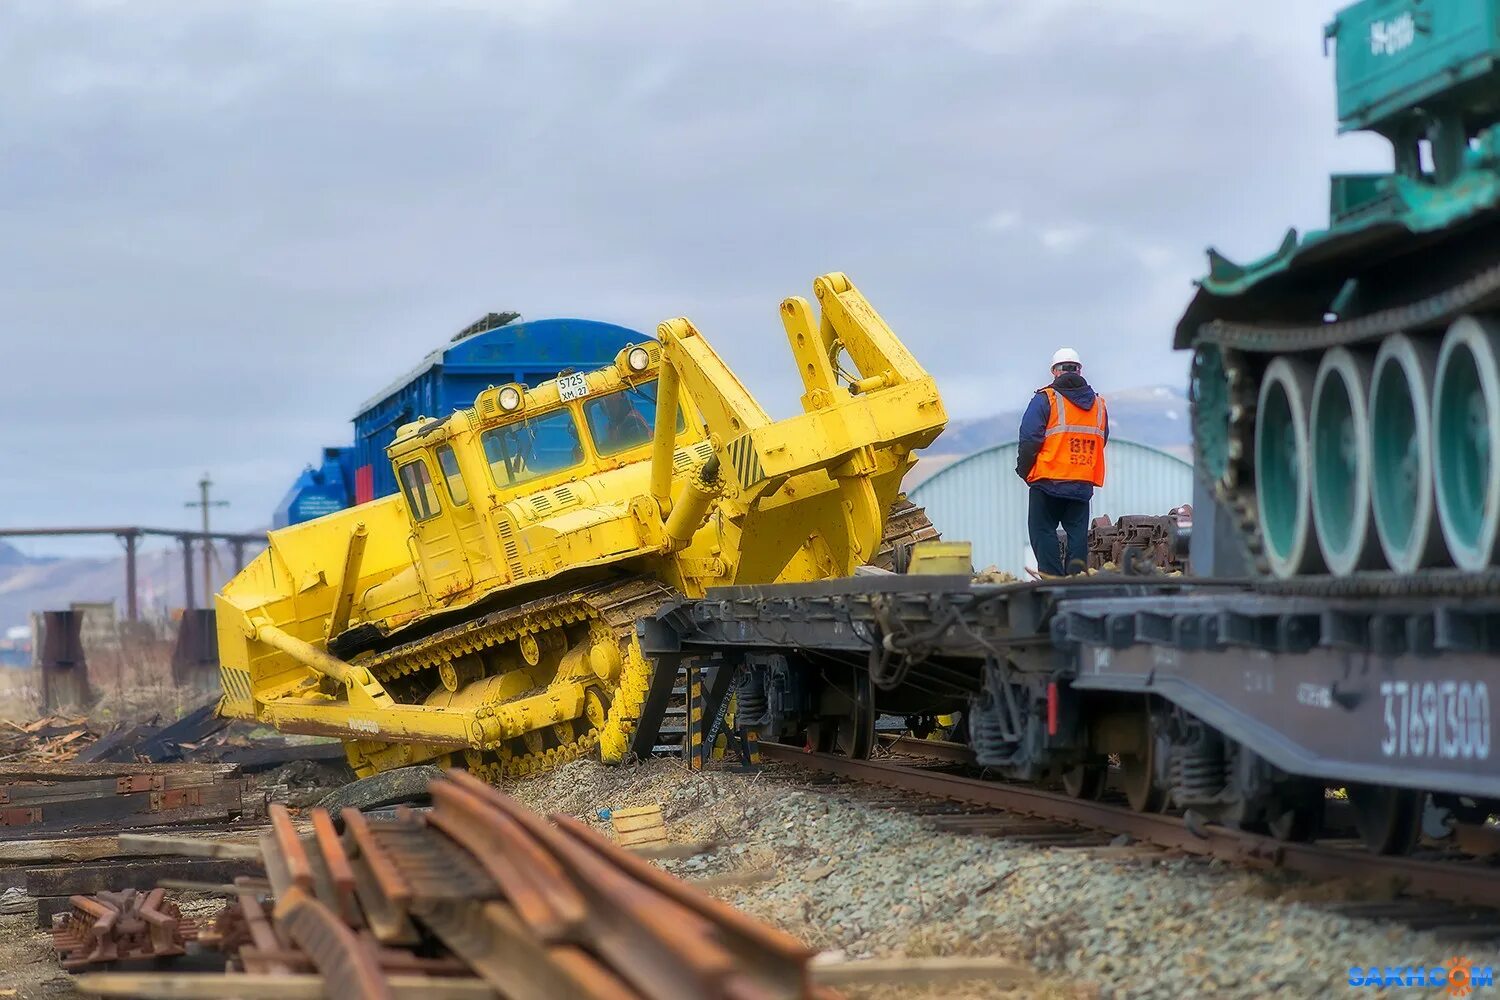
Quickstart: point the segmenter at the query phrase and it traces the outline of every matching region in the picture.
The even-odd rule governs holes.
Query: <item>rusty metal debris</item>
[[[1192,525],[1192,505],[1183,505],[1162,516],[1126,515],[1112,523],[1107,516],[1095,517],[1088,531],[1088,570],[1112,568],[1128,572],[1186,572],[1188,567],[1187,537]]]
[[[73,969],[134,959],[159,959],[186,954],[186,944],[196,936],[196,926],[192,920],[183,918],[175,904],[165,900],[165,890],[158,888],[145,893],[134,889],[71,897],[73,908],[53,929],[53,946],[64,969]]]
[[[432,784],[433,809],[377,818],[346,808],[338,817],[318,808],[299,818],[279,804],[270,808],[271,828],[259,839],[266,880],[243,878],[213,888],[234,897],[198,938],[199,946],[224,953],[227,971],[220,991],[194,995],[240,996],[235,983],[284,978],[290,986],[317,975],[342,997],[449,996],[483,988],[513,1000],[652,998],[679,1000],[819,997],[809,971],[814,953],[795,939],[726,906],[568,816],[543,817],[466,772],[452,771]],[[142,995],[177,991],[157,975],[133,980]],[[76,956],[84,964],[94,960],[92,951]]]

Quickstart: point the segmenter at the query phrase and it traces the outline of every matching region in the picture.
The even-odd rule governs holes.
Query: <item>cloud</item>
[[[256,528],[321,445],[348,442],[354,408],[459,327],[489,309],[601,318],[648,331],[666,317],[689,314],[773,413],[793,412],[799,391],[775,308],[825,270],[845,270],[937,376],[959,417],[1010,407],[1033,388],[1057,340],[1087,351],[1101,389],[1182,378],[1187,359],[1170,351],[1170,336],[1209,242],[1240,258],[1266,253],[1286,226],[1323,224],[1328,170],[1379,166],[1378,142],[1335,144],[1331,70],[1318,54],[1321,14],[1285,0],[1252,9],[1223,2],[1002,3],[898,0],[703,6],[691,16],[664,0],[625,4],[447,2],[95,3],[34,0],[0,6],[0,341],[5,371],[6,460],[5,522],[183,522],[194,482],[208,468],[235,505],[221,515],[225,527]]]

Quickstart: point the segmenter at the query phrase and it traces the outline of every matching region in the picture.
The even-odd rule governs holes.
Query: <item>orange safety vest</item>
[[[1106,418],[1104,400],[1100,395],[1095,397],[1095,405],[1089,410],[1081,409],[1051,387],[1042,390],[1049,397],[1050,413],[1043,443],[1026,481],[1030,483],[1041,480],[1089,481],[1095,486],[1103,486],[1105,477],[1105,434]]]

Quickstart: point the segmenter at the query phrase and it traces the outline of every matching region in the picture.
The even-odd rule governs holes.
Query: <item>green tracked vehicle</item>
[[[1194,565],[1215,575],[1333,576],[1352,587],[1378,582],[1390,592],[1427,591],[1492,573],[1500,532],[1500,438],[1500,0],[1365,0],[1341,11],[1325,31],[1335,58],[1340,132],[1371,131],[1389,140],[1395,157],[1390,173],[1333,175],[1328,229],[1302,235],[1290,230],[1274,254],[1239,265],[1209,250],[1210,271],[1176,329],[1176,347],[1193,349],[1192,392],[1200,497],[1195,509]]]

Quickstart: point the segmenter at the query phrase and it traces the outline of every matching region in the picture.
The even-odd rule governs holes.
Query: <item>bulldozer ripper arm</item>
[[[716,453],[726,462],[742,490],[752,493],[757,484],[823,468],[839,480],[870,476],[876,467],[871,448],[893,448],[904,456],[932,441],[946,424],[946,415],[934,381],[847,277],[835,271],[813,282],[822,317],[814,324],[809,302],[796,296],[782,302],[781,316],[805,389],[802,416],[772,423],[765,411],[687,319],[678,317],[658,327],[663,359],[658,397],[658,428],[670,427],[679,392],[685,392],[702,414]],[[652,490],[665,514],[670,511],[671,448],[660,441],[653,457]],[[846,353],[858,374],[842,372],[837,360]]]

